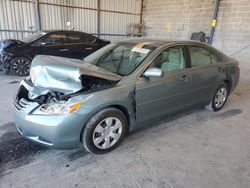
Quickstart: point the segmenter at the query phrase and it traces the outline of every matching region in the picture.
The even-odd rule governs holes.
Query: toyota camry
[[[53,148],[62,149],[79,147],[83,146],[87,151],[100,154],[113,150],[121,143],[126,134],[148,123],[155,124],[155,120],[168,117],[181,111],[196,107],[204,107],[211,111],[218,111],[223,108],[228,98],[229,94],[233,92],[239,80],[239,63],[212,47],[202,43],[191,41],[169,41],[141,38],[139,39],[132,39],[110,44],[88,56],[83,60],[69,59],[51,56],[38,56],[32,61],[30,76],[21,82],[14,100],[14,114],[16,126],[22,136],[37,143]]]

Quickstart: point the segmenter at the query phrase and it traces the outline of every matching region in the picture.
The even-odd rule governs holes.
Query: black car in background
[[[19,76],[24,76],[29,74],[29,70],[32,59],[37,55],[51,55],[64,57],[71,58],[82,59],[88,55],[110,43],[109,41],[102,40],[96,37],[86,33],[77,31],[71,31],[62,30],[58,31],[43,31],[35,33],[21,40],[6,39],[0,43],[0,69],[6,73],[10,71],[15,74]]]

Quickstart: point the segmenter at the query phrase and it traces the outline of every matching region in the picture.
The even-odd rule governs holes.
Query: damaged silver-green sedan
[[[52,148],[74,148],[82,146],[91,153],[102,153],[110,151],[119,145],[127,132],[135,129],[149,122],[153,124],[156,119],[162,118],[189,108],[205,106],[212,111],[218,111],[224,106],[230,93],[235,89],[239,78],[239,69],[237,61],[226,56],[217,50],[202,43],[187,41],[166,41],[141,38],[143,39],[132,39],[108,45],[84,59],[83,61],[50,56],[38,56],[33,60],[31,69],[30,76],[22,81],[14,100],[14,114],[16,126],[23,137]]]

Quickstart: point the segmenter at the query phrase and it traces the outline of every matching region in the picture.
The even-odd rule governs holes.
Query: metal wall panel
[[[74,29],[81,31],[83,31],[89,33],[96,33],[97,29],[97,12],[92,10],[75,9],[71,9],[71,13],[69,16],[69,20],[71,20],[71,26],[75,28]]]
[[[139,23],[140,19],[140,16],[134,15],[124,14],[109,12],[101,12],[100,16],[101,20],[100,26],[101,30],[101,33],[119,34],[123,34],[125,35],[127,30],[127,26],[132,23]]]
[[[63,29],[73,29],[86,32],[97,35],[98,31],[98,13],[100,13],[100,38],[102,38],[113,41],[113,40],[122,39],[126,37],[127,26],[132,23],[140,23],[140,18],[141,0],[100,0],[100,8],[98,12],[98,0],[40,0],[38,5],[40,14],[40,22],[42,30]],[[30,32],[32,26],[35,31],[37,23],[35,0],[0,0],[0,39],[13,38],[21,39],[25,35]],[[71,22],[69,27],[66,22]]]
[[[41,4],[45,3],[52,4],[62,5],[69,6],[75,6],[85,8],[95,8],[96,10],[97,6],[97,0],[39,0],[40,5]]]
[[[100,38],[107,39],[105,40],[115,41],[124,39],[129,37],[130,36],[126,36],[127,28],[131,23],[136,23],[136,24],[140,23],[141,4],[141,0],[118,0],[120,1],[114,0],[101,0],[100,3],[100,10],[101,8],[100,17],[100,34],[101,32]],[[110,36],[104,35],[101,34],[111,34]]]
[[[66,25],[68,14],[68,9],[64,7],[61,7],[44,4],[40,4],[42,5],[39,5],[40,9],[41,25],[42,30],[57,29],[63,29],[67,26]]]
[[[108,35],[110,36],[102,35],[99,37],[102,39],[108,40],[113,42],[123,40],[131,37],[129,36],[112,36]]]
[[[101,7],[100,5],[101,10],[116,11],[125,12],[129,13],[140,14],[140,12],[141,0],[101,0]]]
[[[41,26],[43,30],[60,29],[70,29],[74,28],[76,30],[82,31],[90,33],[96,33],[97,21],[97,11],[93,10],[84,9],[78,8],[74,8],[63,6],[59,6],[44,4],[40,4]],[[69,20],[70,24],[70,27],[66,25]]]
[[[33,29],[35,26],[35,21],[34,6],[32,2],[28,0],[25,2],[14,1],[6,0],[0,0],[0,39],[11,38],[19,39],[28,34],[32,28]]]

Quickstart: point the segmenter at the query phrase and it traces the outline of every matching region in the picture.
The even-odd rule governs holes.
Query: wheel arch
[[[127,108],[121,105],[112,105],[108,107],[112,107],[116,108],[122,112],[125,116],[127,120],[128,126],[127,127],[128,131],[131,123],[131,122],[129,113]]]
[[[127,132],[128,132],[132,121],[131,120],[131,119],[128,108],[123,105],[119,104],[111,104],[100,108],[96,110],[92,113],[91,114],[88,118],[88,119],[84,125],[83,124],[80,136],[80,140],[82,143],[82,135],[86,126],[87,123],[94,115],[102,110],[109,108],[115,108],[121,111],[125,116],[128,124],[127,128]]]
[[[227,79],[223,81],[226,85],[227,84],[229,92],[230,93],[231,93],[232,83],[231,79]]]
[[[16,54],[12,56],[11,60],[15,58],[22,57],[24,57],[30,59],[32,61],[33,58],[29,55],[25,53],[23,54]]]

